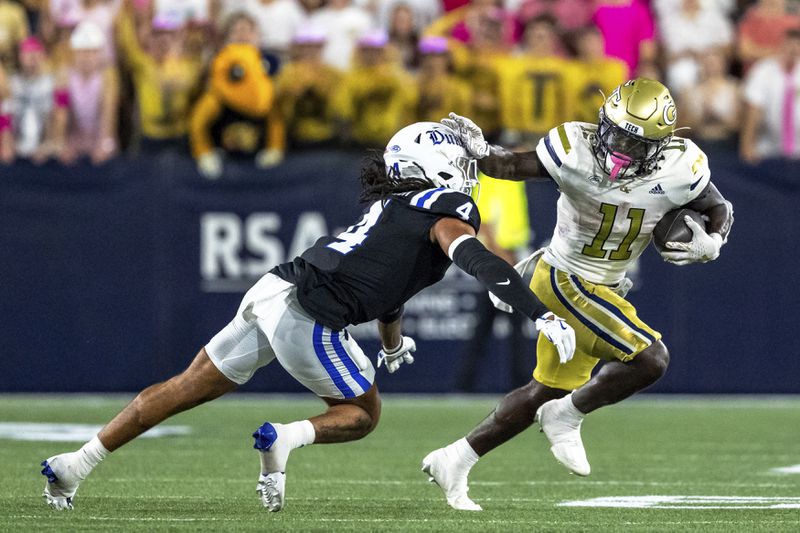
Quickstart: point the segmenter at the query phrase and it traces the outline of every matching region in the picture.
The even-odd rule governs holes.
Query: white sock
[[[468,470],[472,468],[480,458],[470,445],[465,437],[456,441],[447,447],[455,452],[460,461],[459,461],[464,468]]]
[[[560,400],[565,411],[568,415],[578,420],[582,420],[586,415],[577,408],[574,404],[572,398],[572,392]]]
[[[82,479],[86,477],[110,452],[104,446],[96,435],[88,442],[81,447],[76,453],[78,463],[77,472]]]
[[[312,423],[308,420],[303,420],[284,425],[284,424],[273,423],[279,437],[268,452],[260,452],[261,470],[263,474],[274,472],[285,472],[289,454],[293,450],[313,443],[315,439],[315,431]]]
[[[302,421],[298,421],[287,425],[286,427],[291,429],[294,434],[294,439],[296,443],[296,447],[301,447],[312,444],[314,443],[316,434],[313,424],[308,420],[304,420]]]

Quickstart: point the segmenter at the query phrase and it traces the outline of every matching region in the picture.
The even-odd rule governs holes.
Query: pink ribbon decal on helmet
[[[609,177],[609,181],[615,181],[619,174],[621,170],[625,169],[631,164],[632,160],[631,158],[623,154],[616,152],[612,152],[610,155],[610,159],[613,165]]]

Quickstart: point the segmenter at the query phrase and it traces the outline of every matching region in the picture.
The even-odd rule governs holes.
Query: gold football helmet
[[[655,170],[662,150],[671,139],[675,130],[677,115],[674,101],[668,89],[658,81],[644,78],[635,78],[617,87],[606,100],[600,109],[597,137],[594,149],[596,159],[612,181],[620,178],[645,176]]]

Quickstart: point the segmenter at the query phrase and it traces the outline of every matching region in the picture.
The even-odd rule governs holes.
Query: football
[[[687,242],[691,241],[693,235],[691,230],[685,222],[684,217],[689,216],[702,227],[705,228],[705,222],[699,212],[689,209],[683,208],[679,208],[667,212],[657,224],[653,231],[653,244],[660,253],[665,249],[665,243],[670,242]]]

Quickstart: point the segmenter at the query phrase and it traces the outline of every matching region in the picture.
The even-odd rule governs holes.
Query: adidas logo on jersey
[[[658,184],[651,189],[650,189],[649,193],[652,194],[661,195],[665,194],[665,192],[660,184]]]

